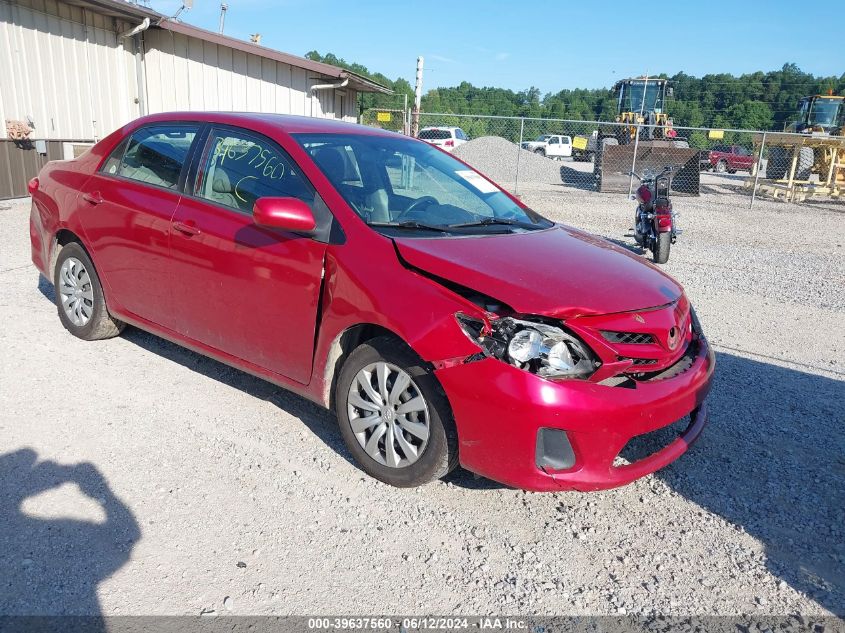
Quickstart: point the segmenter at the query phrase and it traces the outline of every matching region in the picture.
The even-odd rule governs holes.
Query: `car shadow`
[[[773,575],[838,615],[845,613],[845,441],[842,431],[845,407],[845,382],[839,380],[725,353],[718,353],[714,385],[708,400],[710,420],[700,439],[684,457],[656,474],[671,489],[697,505],[724,518],[731,525],[763,543],[766,566]],[[750,552],[731,552],[731,557],[740,565]]]
[[[132,549],[141,537],[140,528],[130,509],[115,496],[101,472],[91,463],[62,465],[52,461],[38,461],[36,450],[26,448],[0,455],[0,568],[3,572],[0,582],[0,615],[85,616],[83,624],[86,631],[106,631],[97,594],[98,584],[109,577],[129,560]],[[26,506],[26,502],[43,493],[49,493],[67,485],[74,486],[103,512],[104,520],[85,520],[77,518],[53,518]]]
[[[192,351],[142,330],[128,326],[121,335],[123,339],[141,348],[230,387],[237,389],[255,398],[269,402],[281,410],[297,418],[318,438],[329,448],[337,453],[349,463],[357,467],[343,440],[334,414],[321,406],[303,397],[267,381],[215,360]]]
[[[253,397],[269,402],[278,408],[300,419],[313,434],[352,465],[356,465],[341,436],[333,413],[305,398],[267,381],[195,352],[142,330],[129,326],[121,333],[121,338],[145,350],[230,387],[237,389]],[[54,286],[39,274],[38,289],[44,297],[53,302],[55,301]]]

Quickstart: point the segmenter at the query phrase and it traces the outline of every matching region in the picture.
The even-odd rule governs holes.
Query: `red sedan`
[[[284,387],[334,410],[349,450],[366,473],[395,486],[414,486],[442,477],[457,465],[509,485],[534,490],[593,490],[626,484],[675,460],[698,437],[706,421],[705,403],[715,360],[680,284],[641,259],[597,237],[548,221],[458,159],[423,142],[372,128],[318,119],[261,114],[179,113],[144,117],[111,134],[75,160],[50,162],[30,184],[32,259],[40,271],[55,284],[59,319],[70,333],[88,341],[113,337],[129,323]],[[625,459],[631,445],[669,426],[675,434],[643,456]]]

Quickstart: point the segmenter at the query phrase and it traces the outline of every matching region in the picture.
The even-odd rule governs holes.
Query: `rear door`
[[[326,244],[302,235],[255,225],[251,216],[255,199],[266,196],[296,197],[304,201],[319,215],[329,213],[315,191],[285,151],[275,141],[242,129],[220,126],[212,129],[201,152],[197,151],[198,165],[172,220],[171,250],[177,329],[183,335],[236,358],[305,384],[310,375]]]
[[[98,270],[105,283],[110,302],[137,317],[168,328],[173,328],[172,276],[169,265],[169,237],[171,220],[181,197],[181,187],[187,171],[188,158],[200,128],[199,123],[158,123],[141,127],[115,148],[99,170],[89,179],[81,190],[80,211],[83,226]]]

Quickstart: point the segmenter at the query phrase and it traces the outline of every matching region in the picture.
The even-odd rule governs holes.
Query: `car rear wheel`
[[[418,486],[443,477],[457,465],[457,435],[448,402],[437,380],[412,351],[388,337],[378,337],[356,348],[343,365],[336,385],[335,402],[341,433],[348,448],[362,469],[374,478],[397,487]]]
[[[55,299],[59,317],[64,327],[73,335],[84,340],[98,340],[110,338],[119,335],[125,324],[111,317],[107,309],[101,284],[93,264],[84,249],[78,243],[71,243],[63,246],[57,257],[54,272]]]

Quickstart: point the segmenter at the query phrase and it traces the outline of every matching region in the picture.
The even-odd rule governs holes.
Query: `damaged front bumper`
[[[700,336],[691,365],[667,379],[639,381],[623,386],[611,386],[583,380],[548,380],[489,357],[439,368],[435,372],[449,399],[458,429],[460,463],[469,470],[508,485],[528,490],[549,491],[568,489],[587,491],[621,486],[657,470],[677,459],[698,437],[707,421],[705,399],[709,391],[715,362],[713,353],[705,338]],[[629,464],[621,464],[620,454],[631,439],[668,426],[690,415],[690,424],[674,441],[646,457]],[[569,452],[557,464],[565,467],[554,468],[555,459],[541,459],[541,429],[565,431],[563,445],[555,440],[545,450]]]

